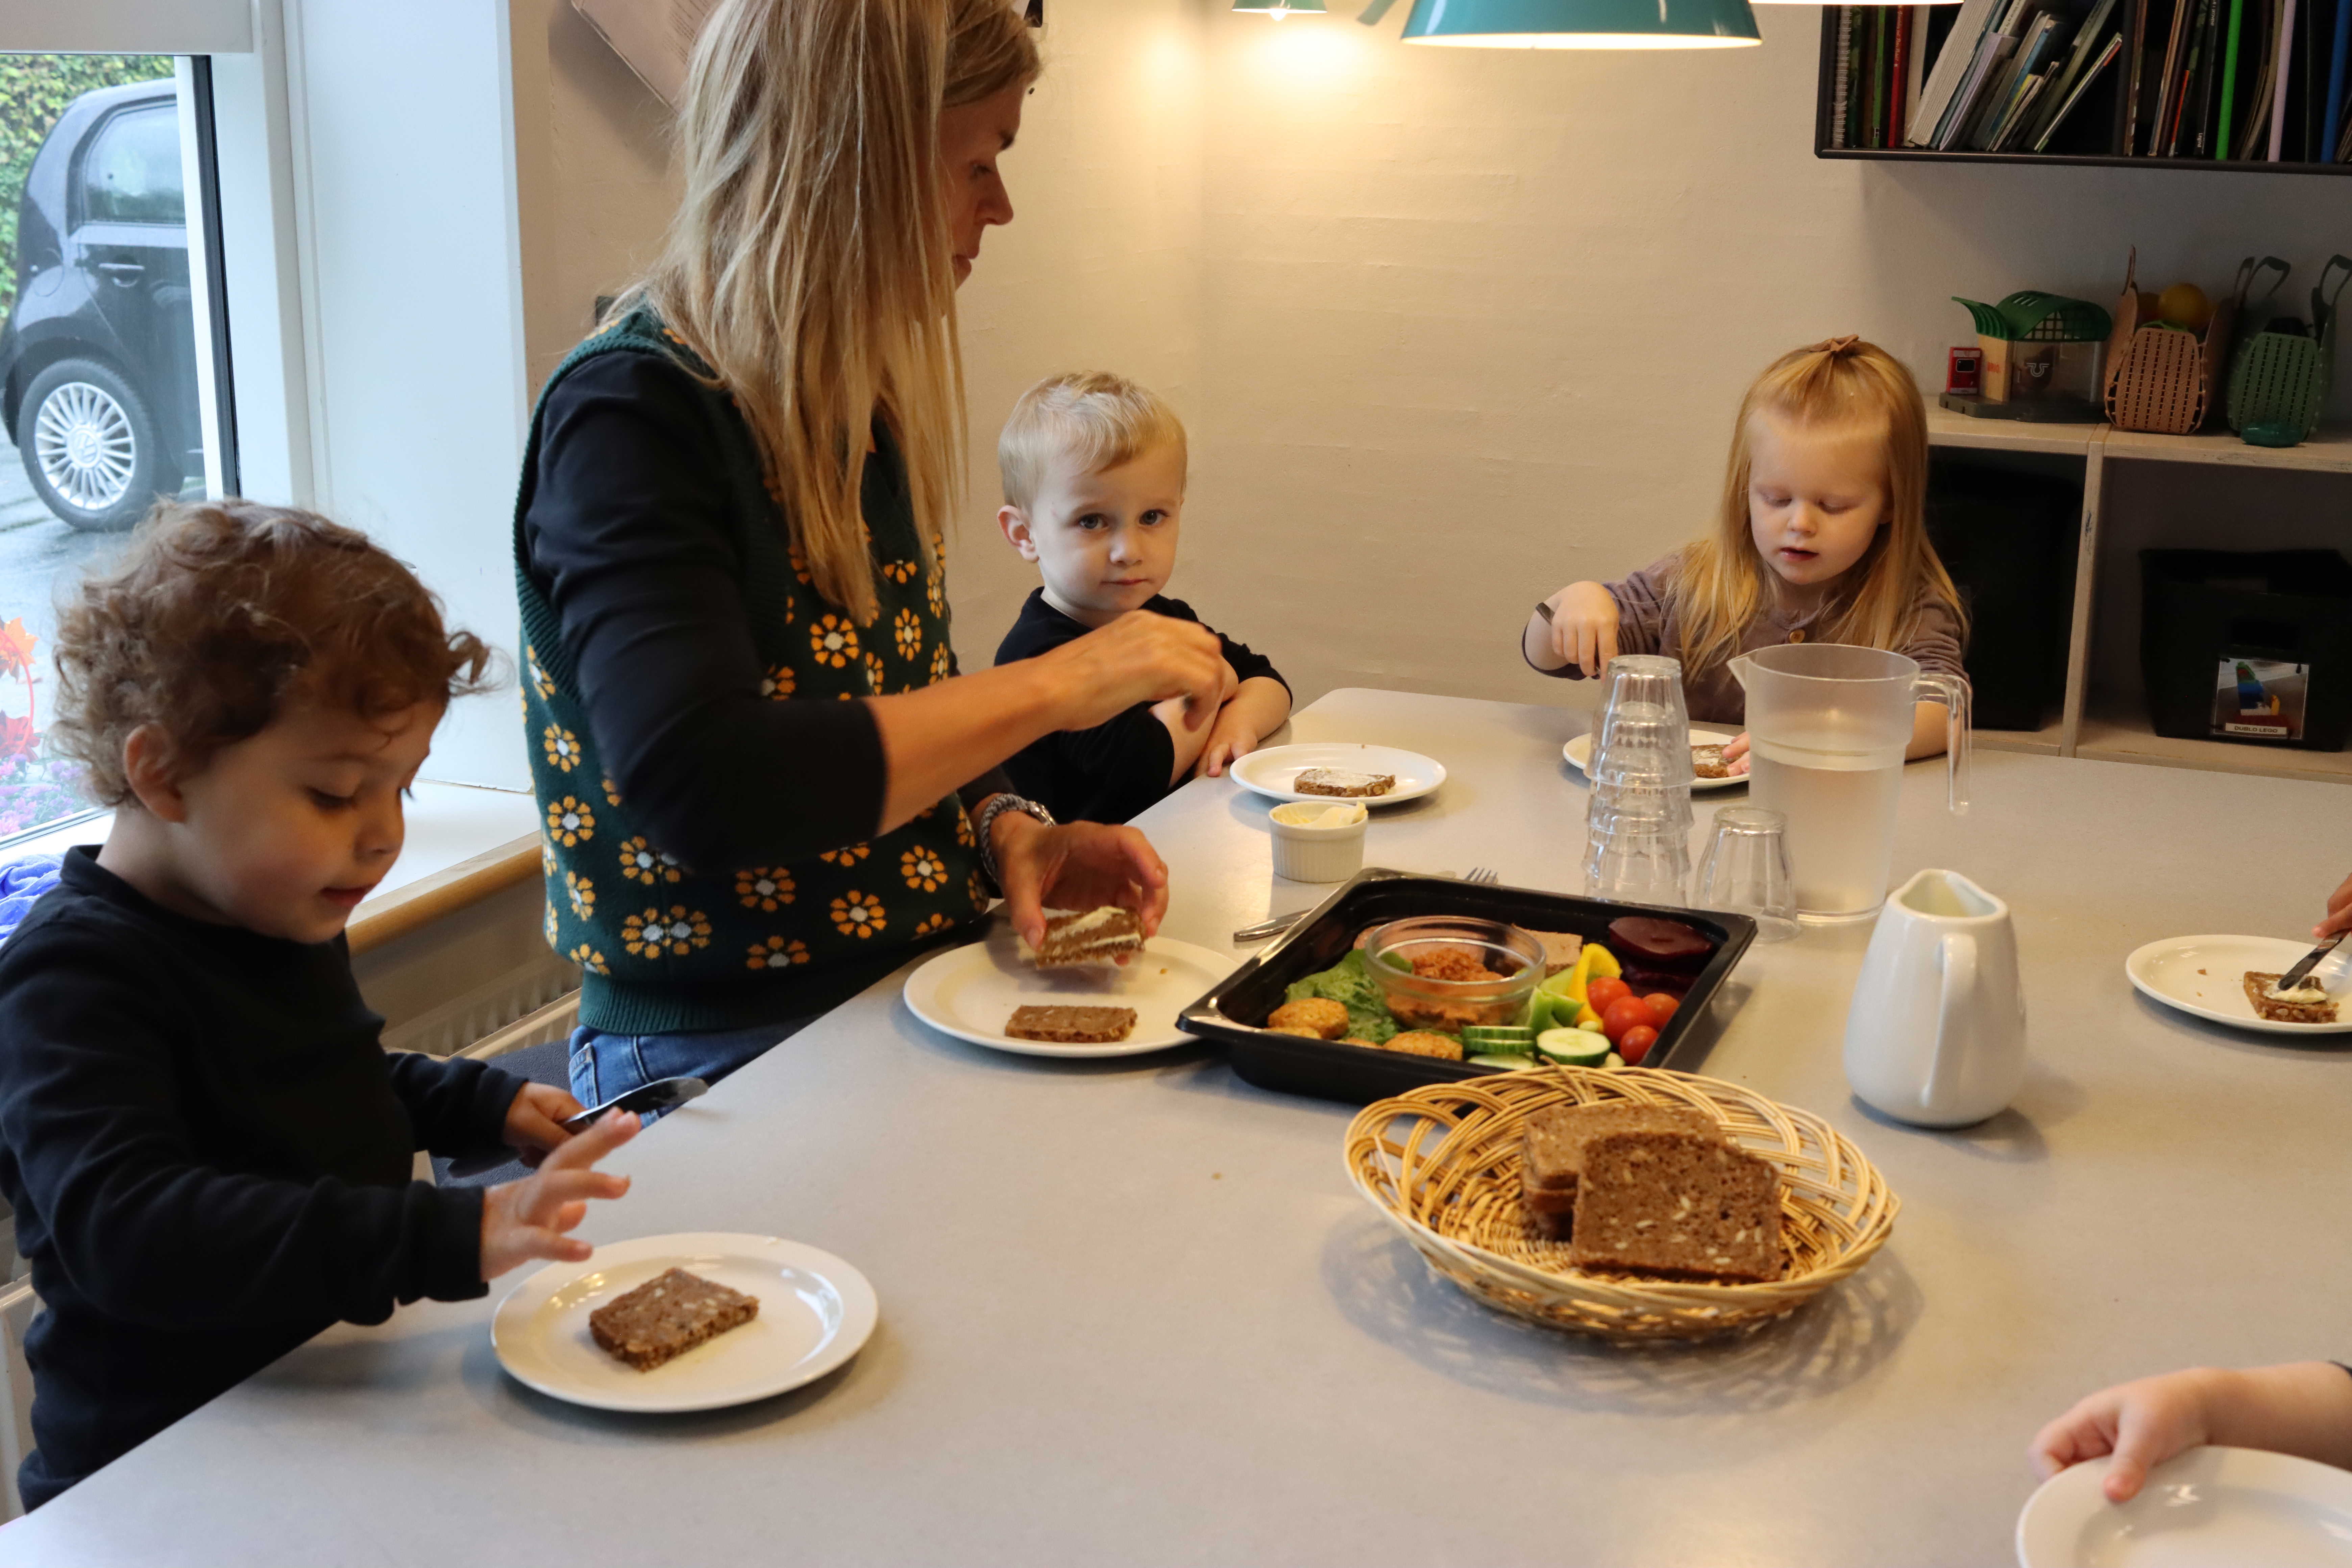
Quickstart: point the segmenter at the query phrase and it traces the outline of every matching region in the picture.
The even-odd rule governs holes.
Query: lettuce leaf
[[[1286,992],[1286,1001],[1325,997],[1340,1002],[1349,1012],[1349,1036],[1383,1044],[1398,1033],[1398,1026],[1387,1011],[1380,987],[1367,971],[1361,950],[1351,950],[1336,966],[1290,984]]]

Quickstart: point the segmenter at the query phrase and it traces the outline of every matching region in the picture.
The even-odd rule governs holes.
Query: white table
[[[2191,931],[2298,932],[2352,858],[2336,786],[1991,752],[1978,757],[1976,812],[1944,816],[1940,763],[1910,770],[1896,868],[1958,868],[2017,906],[2035,1064],[2019,1106],[1979,1130],[1932,1135],[1875,1121],[1849,1100],[1837,1058],[1863,929],[1753,948],[1731,981],[1739,1004],[1706,1069],[1825,1113],[1875,1159],[1906,1203],[1889,1247],[1851,1284],[1759,1339],[1635,1354],[1518,1325],[1435,1282],[1346,1184],[1339,1152],[1348,1108],[1255,1091],[1203,1050],[1097,1065],[1013,1058],[933,1037],[883,984],[751,1066],[629,1152],[635,1192],[589,1220],[593,1237],[705,1228],[776,1233],[839,1252],[875,1281],[883,1325],[857,1362],[815,1388],[731,1414],[636,1420],[572,1409],[506,1380],[488,1344],[489,1302],[417,1306],[376,1330],[329,1332],[0,1536],[0,1562],[67,1565],[667,1563],[1045,1564],[2002,1564],[2030,1479],[2022,1448],[2042,1420],[2105,1382],[2172,1366],[2346,1353],[2352,1272],[2341,1207],[2352,1165],[2352,1050],[2272,1044],[2158,1011],[2128,991],[2120,960],[2143,940]],[[1342,690],[1298,715],[1297,738],[1366,740],[1432,752],[1453,771],[1439,796],[1375,815],[1370,859],[1408,869],[1500,868],[1509,881],[1571,889],[1584,795],[1558,749],[1583,720],[1544,709]],[[1317,890],[1271,881],[1264,804],[1223,782],[1192,785],[1144,821],[1177,874],[1169,932],[1204,944]]]

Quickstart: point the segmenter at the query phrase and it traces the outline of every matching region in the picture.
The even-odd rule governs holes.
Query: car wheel
[[[112,368],[93,360],[68,359],[46,367],[27,386],[17,422],[19,450],[29,482],[53,514],[78,529],[108,532],[130,528],[161,495],[176,495],[183,480],[167,453],[156,421],[140,395]]]

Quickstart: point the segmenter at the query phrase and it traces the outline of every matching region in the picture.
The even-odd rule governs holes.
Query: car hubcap
[[[68,502],[83,511],[105,511],[120,502],[129,491],[136,460],[135,440],[128,416],[120,404],[100,386],[71,381],[56,387],[44,401],[36,416],[35,437],[36,455],[43,478]]]

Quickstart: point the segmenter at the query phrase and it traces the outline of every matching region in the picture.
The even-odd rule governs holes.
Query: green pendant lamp
[[[1233,9],[1237,13],[1266,14],[1277,21],[1292,14],[1326,14],[1327,8],[1324,0],[1235,0]]]
[[[1560,48],[1683,48],[1738,47],[1760,44],[1760,36],[1748,0],[1416,0],[1403,31],[1403,40],[1413,44],[1479,47]]]

